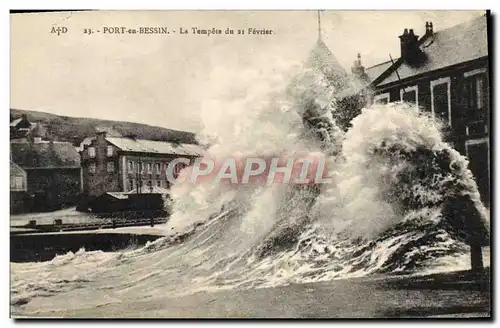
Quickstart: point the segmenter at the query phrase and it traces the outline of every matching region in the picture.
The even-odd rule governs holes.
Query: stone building
[[[135,189],[139,193],[149,193],[153,187],[168,189],[170,185],[166,175],[167,165],[175,158],[182,157],[193,159],[203,154],[203,150],[200,146],[193,144],[178,143],[138,139],[131,137],[108,137],[106,132],[98,132],[95,138],[91,139],[89,144],[83,145],[84,149],[80,152],[82,167],[83,195],[83,204],[107,192],[128,192]],[[176,165],[178,171],[182,166]]]

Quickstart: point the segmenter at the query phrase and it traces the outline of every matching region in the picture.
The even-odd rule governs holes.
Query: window
[[[151,174],[152,172],[152,164],[151,163],[147,163],[147,173]]]
[[[129,172],[133,172],[134,170],[134,163],[133,161],[129,161],[128,164],[128,170]]]
[[[107,155],[108,157],[112,157],[113,155],[113,146],[109,145],[108,147],[107,145]]]
[[[486,111],[485,109],[487,105],[488,95],[487,82],[486,69],[480,69],[464,73],[465,83],[464,82],[465,87],[464,94],[465,99],[465,103],[467,110],[472,111]]]
[[[88,149],[88,153],[90,158],[95,158],[96,154],[95,152],[95,148],[93,147],[89,147]]]
[[[375,96],[374,99],[375,104],[388,104],[389,102],[389,93],[383,93],[385,94],[380,94]]]
[[[114,168],[115,168],[114,162],[108,162],[107,165],[107,169],[108,173],[110,173],[114,172]]]
[[[23,178],[18,176],[16,176],[15,179],[15,188],[18,189],[22,189],[23,187]]]
[[[451,127],[451,110],[450,87],[450,78],[446,77],[431,82],[431,106],[434,119],[435,118],[447,122]]]
[[[11,189],[22,189],[23,187],[23,177],[19,176],[11,176]]]
[[[161,165],[160,163],[156,163],[155,165],[156,169],[156,174],[159,175],[160,175],[161,171]]]
[[[400,97],[401,101],[415,104],[418,108],[418,86],[414,86],[410,87],[407,87],[400,89]]]
[[[140,173],[144,172],[144,163],[140,162],[139,165],[139,172],[142,172]]]
[[[134,179],[129,179],[128,188],[129,191],[133,190],[135,187],[135,183]]]
[[[94,163],[90,163],[89,168],[89,172],[90,174],[94,174],[96,170],[96,164]]]
[[[156,183],[157,187],[161,187],[161,180],[156,180]]]

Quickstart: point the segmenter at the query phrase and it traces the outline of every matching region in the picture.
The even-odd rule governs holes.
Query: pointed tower
[[[312,50],[306,63],[306,66],[310,67],[324,74],[333,85],[340,90],[344,89],[347,85],[347,73],[330,50],[322,40],[321,19],[320,12],[319,10],[317,14],[318,26],[318,39],[315,46]]]

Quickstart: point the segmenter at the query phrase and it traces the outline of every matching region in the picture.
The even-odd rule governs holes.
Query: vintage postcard
[[[229,11],[101,11],[10,12],[10,310],[12,318],[374,318],[491,318],[490,229],[490,191],[491,19],[489,11],[337,11],[333,10]]]

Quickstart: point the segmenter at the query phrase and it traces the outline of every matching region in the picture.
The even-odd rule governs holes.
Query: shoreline
[[[197,293],[179,297],[170,297],[166,296],[149,299],[123,300],[117,303],[109,303],[90,308],[51,311],[37,313],[11,314],[15,319],[32,318],[308,318],[346,318],[397,318],[434,317],[438,318],[461,317],[472,317],[491,318],[490,277],[489,269],[476,275],[466,271],[418,276],[375,276],[362,278],[310,283],[255,289],[239,289]]]

